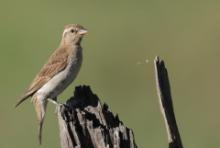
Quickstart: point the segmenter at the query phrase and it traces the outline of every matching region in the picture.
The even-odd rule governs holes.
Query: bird
[[[83,58],[82,53],[81,41],[83,37],[88,31],[82,25],[76,24],[70,24],[65,26],[63,31],[62,38],[58,47],[52,54],[44,65],[40,71],[33,80],[32,82],[20,99],[16,104],[15,107],[17,107],[23,102],[29,98],[31,98],[37,115],[38,123],[38,136],[39,144],[43,143],[42,142],[42,129],[44,121],[46,109],[48,101],[57,104],[57,99],[58,95],[62,93],[74,80],[78,74],[82,63]]]

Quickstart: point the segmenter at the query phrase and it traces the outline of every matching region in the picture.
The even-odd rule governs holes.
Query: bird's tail
[[[22,95],[22,98],[16,103],[15,108],[19,106],[20,104],[26,100],[31,96],[32,96],[34,92],[28,92],[30,93],[26,93],[23,97]]]
[[[45,114],[47,103],[47,102],[48,101],[44,100],[34,97],[33,99],[34,107],[35,105],[35,110],[37,115],[38,123],[38,136],[39,144],[43,143],[42,142],[42,132],[44,120]]]

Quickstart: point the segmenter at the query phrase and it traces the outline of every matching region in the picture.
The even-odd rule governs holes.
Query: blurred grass
[[[31,103],[27,102],[16,110],[12,107],[52,52],[58,46],[64,24],[75,23],[83,24],[90,32],[83,40],[84,54],[84,64],[77,79],[60,97],[59,101],[64,102],[72,93],[74,86],[81,84],[91,85],[93,91],[99,95],[103,102],[107,102],[113,111],[119,115],[126,125],[134,130],[136,141],[140,148],[151,147],[163,148],[167,146],[165,128],[159,110],[155,87],[153,65],[153,60],[156,55],[161,56],[166,62],[169,72],[177,119],[185,148],[196,148],[219,147],[219,114],[219,95],[218,91],[220,79],[219,61],[220,45],[219,41],[220,33],[220,2],[212,0],[208,1],[202,0],[171,1],[154,0],[124,1],[126,0],[106,2],[96,0],[92,1],[72,1],[66,0],[60,1],[56,0],[40,1],[28,0],[12,1],[0,0],[0,40],[0,60],[1,74],[0,97],[2,101],[0,108],[0,147],[39,147],[37,141],[37,127],[36,116]],[[49,105],[44,131],[42,148],[51,147],[60,147],[57,123],[53,105]],[[145,62],[146,58],[149,62]]]

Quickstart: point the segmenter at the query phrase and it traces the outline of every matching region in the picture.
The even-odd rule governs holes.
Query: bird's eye
[[[71,29],[71,33],[74,33],[76,31],[73,29]]]

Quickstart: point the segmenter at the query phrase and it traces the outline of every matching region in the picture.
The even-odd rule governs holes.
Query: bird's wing
[[[51,56],[48,61],[43,67],[32,82],[30,86],[22,97],[20,101],[18,102],[16,106],[17,106],[20,104],[29,97],[31,96],[45,84],[54,76],[61,71],[64,70],[67,65],[68,61],[68,54],[64,47],[59,49],[57,49]]]

